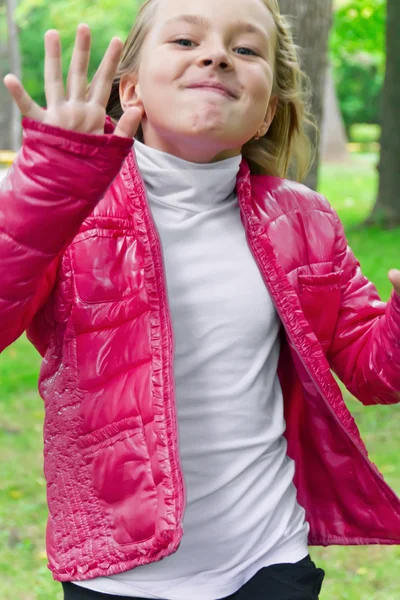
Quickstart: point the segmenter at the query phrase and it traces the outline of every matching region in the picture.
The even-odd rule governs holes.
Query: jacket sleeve
[[[21,335],[45,301],[53,288],[60,256],[76,234],[80,226],[104,195],[132,147],[132,140],[108,134],[101,136],[77,133],[42,124],[28,119],[24,119],[23,145],[15,161],[0,186],[0,352]]]
[[[394,291],[388,303],[382,302],[374,285],[362,274],[359,263],[349,247],[339,218],[335,214],[336,226],[336,236],[335,259],[337,266],[342,272],[342,284],[341,305],[329,356],[331,367],[352,394],[365,405],[380,404],[392,404],[400,402],[400,297]]]

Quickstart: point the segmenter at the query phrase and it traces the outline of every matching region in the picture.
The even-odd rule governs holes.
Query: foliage
[[[350,141],[361,144],[369,144],[379,142],[380,138],[381,131],[381,127],[377,124],[365,124],[361,123],[352,125],[350,129]]]
[[[54,28],[60,32],[63,49],[63,71],[66,76],[73,47],[76,28],[80,22],[88,23],[92,31],[92,47],[90,67],[90,77],[98,66],[110,40],[114,36],[119,36],[124,40],[133,24],[140,4],[139,0],[120,0],[117,4],[112,0],[53,0],[49,2],[45,0],[21,0],[18,8],[17,19],[20,30],[20,42],[23,61],[23,80],[28,91],[40,105],[45,105],[45,100],[43,86],[43,74],[44,52],[43,37],[46,30]]]
[[[338,95],[345,124],[348,131],[352,123],[379,123],[380,97],[383,83],[385,68],[385,38],[386,16],[386,0],[350,0],[337,8],[330,44]]]
[[[339,66],[335,63],[335,75],[337,92],[345,126],[348,134],[350,126],[354,123],[380,123],[380,100],[383,83],[383,74],[379,68],[379,66],[371,55],[359,53],[355,55],[343,57],[342,61]]]

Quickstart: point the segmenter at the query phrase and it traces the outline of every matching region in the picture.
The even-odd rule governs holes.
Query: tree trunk
[[[7,13],[8,35],[9,58],[10,66],[10,71],[20,79],[21,79],[21,60],[19,48],[18,31],[15,19],[15,13],[17,6],[17,0],[7,0]],[[21,144],[21,137],[22,133],[21,126],[21,119],[19,110],[14,102],[12,102],[11,111],[10,133],[11,141],[11,150],[18,151]]]
[[[327,50],[329,34],[332,22],[333,0],[278,0],[282,14],[287,15],[292,26],[295,42],[300,48],[300,55],[304,71],[310,78],[313,90],[312,105],[312,112],[319,128],[321,126],[323,115],[324,86],[327,69]],[[320,154],[318,138],[314,131],[310,131],[310,136],[317,149],[316,160],[305,183],[313,189],[317,189],[319,158]]]
[[[400,65],[399,57],[400,53],[400,0],[388,0],[387,5],[386,71],[385,79],[382,96],[381,113],[382,132],[381,137],[381,150],[379,168],[379,187],[376,203],[368,223],[379,223],[388,227],[400,226],[400,208],[399,185],[400,161]]]
[[[0,150],[11,149],[11,131],[10,124],[12,117],[12,102],[7,90],[2,81],[3,77],[9,72],[8,59],[8,50],[6,40],[0,38]]]
[[[7,90],[2,82],[3,78],[9,71],[7,36],[5,27],[1,27],[0,30],[0,149],[11,149],[11,135],[10,126],[12,110],[12,102]],[[6,11],[5,0],[0,0],[0,18],[5,17]]]
[[[347,137],[337,96],[335,86],[332,66],[329,64],[325,83],[323,119],[322,120],[320,138],[320,157],[323,162],[338,163],[344,163],[348,164],[351,159],[350,155],[347,149]]]

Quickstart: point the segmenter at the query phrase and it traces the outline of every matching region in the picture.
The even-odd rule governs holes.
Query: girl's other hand
[[[391,269],[389,272],[389,279],[393,286],[396,293],[400,296],[400,271],[396,269]]]
[[[9,74],[4,79],[4,83],[23,116],[39,122],[82,133],[103,135],[106,112],[106,107],[123,47],[122,41],[118,38],[112,39],[91,84],[89,94],[87,94],[88,82],[88,68],[90,55],[91,37],[88,25],[80,24],[77,29],[75,43],[67,80],[66,93],[62,75],[61,46],[59,33],[55,30],[48,30],[45,35],[45,57],[44,74],[47,111],[35,103],[16,76]],[[142,116],[140,109],[132,108],[125,112],[119,121],[114,134],[123,137],[134,137]]]

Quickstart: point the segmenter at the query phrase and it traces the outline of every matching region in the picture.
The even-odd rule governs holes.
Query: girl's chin
[[[209,131],[221,132],[229,130],[229,121],[232,122],[232,116],[227,115],[225,111],[218,104],[210,103],[203,103],[195,109],[188,119],[188,123],[189,129],[199,133]]]

